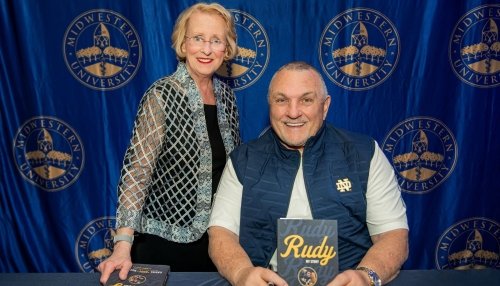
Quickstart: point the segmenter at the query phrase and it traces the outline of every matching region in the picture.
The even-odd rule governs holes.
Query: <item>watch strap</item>
[[[125,241],[131,243],[129,244],[133,244],[134,236],[125,234],[116,234],[113,239],[113,243],[117,243],[119,241]]]
[[[370,280],[370,286],[381,286],[382,284],[381,280],[376,272],[371,269],[367,267],[361,266],[360,266],[356,268],[356,270],[360,270],[365,272],[367,273]]]

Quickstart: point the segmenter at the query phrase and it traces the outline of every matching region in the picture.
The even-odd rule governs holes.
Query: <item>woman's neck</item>
[[[206,78],[206,79],[195,81],[197,86],[199,90],[204,104],[213,105],[215,105],[216,102],[215,97],[213,90],[213,86],[211,78]]]
[[[213,90],[213,86],[212,77],[210,76],[202,76],[198,74],[191,70],[189,65],[187,65],[187,69],[189,73],[194,81],[199,91],[202,98],[204,104],[213,105],[215,105],[216,102]]]

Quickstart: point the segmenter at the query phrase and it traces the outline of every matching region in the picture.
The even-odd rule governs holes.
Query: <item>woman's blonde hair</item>
[[[185,40],[187,25],[192,14],[197,11],[222,17],[226,25],[226,39],[223,40],[227,43],[224,60],[229,60],[235,57],[238,52],[236,41],[237,36],[236,35],[235,26],[230,12],[218,3],[211,3],[209,4],[201,2],[203,3],[198,3],[184,10],[179,16],[175,24],[171,38],[172,40],[172,48],[175,50],[178,60],[184,61],[186,58],[186,53],[182,51],[181,47]]]

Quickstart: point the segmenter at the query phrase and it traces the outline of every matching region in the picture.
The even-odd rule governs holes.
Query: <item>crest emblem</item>
[[[79,176],[84,166],[84,150],[82,142],[77,133],[66,123],[61,120],[51,117],[35,117],[24,123],[19,129],[14,139],[13,146],[14,157],[18,169],[22,176],[31,183],[47,191],[57,191],[66,188],[75,182]]]
[[[69,70],[74,77],[85,86],[99,90],[113,90],[121,87],[130,81],[138,70],[142,56],[142,49],[139,35],[128,20],[114,11],[100,9],[88,11],[78,16],[68,27],[64,35],[63,46],[64,59]]]
[[[459,20],[454,29],[450,40],[449,49],[449,53],[450,63],[454,72],[460,80],[474,87],[487,88],[500,86],[500,82],[498,79],[500,75],[500,48],[499,31],[498,27],[500,23],[500,4],[480,6],[470,11]]]
[[[266,32],[262,25],[251,15],[242,11],[230,9],[234,20],[238,37],[238,54],[230,61],[224,62],[220,68],[216,72],[219,77],[231,87],[235,90],[241,90],[254,84],[261,77],[268,65],[270,54],[269,40]]]
[[[459,222],[448,228],[441,236],[436,247],[436,265],[438,269],[456,269],[458,270],[491,268],[496,269],[500,269],[500,225],[495,221],[485,218],[471,218]]]
[[[357,8],[348,10],[333,18],[325,28],[320,39],[319,52],[320,62],[323,70],[332,82],[345,89],[357,91],[370,89],[384,82],[393,72],[398,62],[400,51],[399,35],[397,29],[386,16],[375,10],[364,8]]]
[[[80,231],[75,244],[75,255],[80,267],[83,272],[95,272],[98,265],[113,253],[113,238],[115,234],[114,228],[116,219],[113,217],[101,217],[90,222]]]
[[[406,120],[400,123],[392,129],[384,140],[382,149],[394,168],[396,172],[398,182],[402,190],[409,193],[420,194],[426,193],[434,189],[444,181],[452,172],[456,164],[458,153],[457,144],[454,136],[448,128],[440,121],[436,119],[428,117],[414,117]]]

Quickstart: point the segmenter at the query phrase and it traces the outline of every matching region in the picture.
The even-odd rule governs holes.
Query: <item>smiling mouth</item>
[[[300,127],[306,124],[304,123],[306,122],[285,122],[284,124],[288,127]]]
[[[204,63],[208,63],[212,62],[212,59],[206,58],[198,58],[197,60],[200,62]]]

